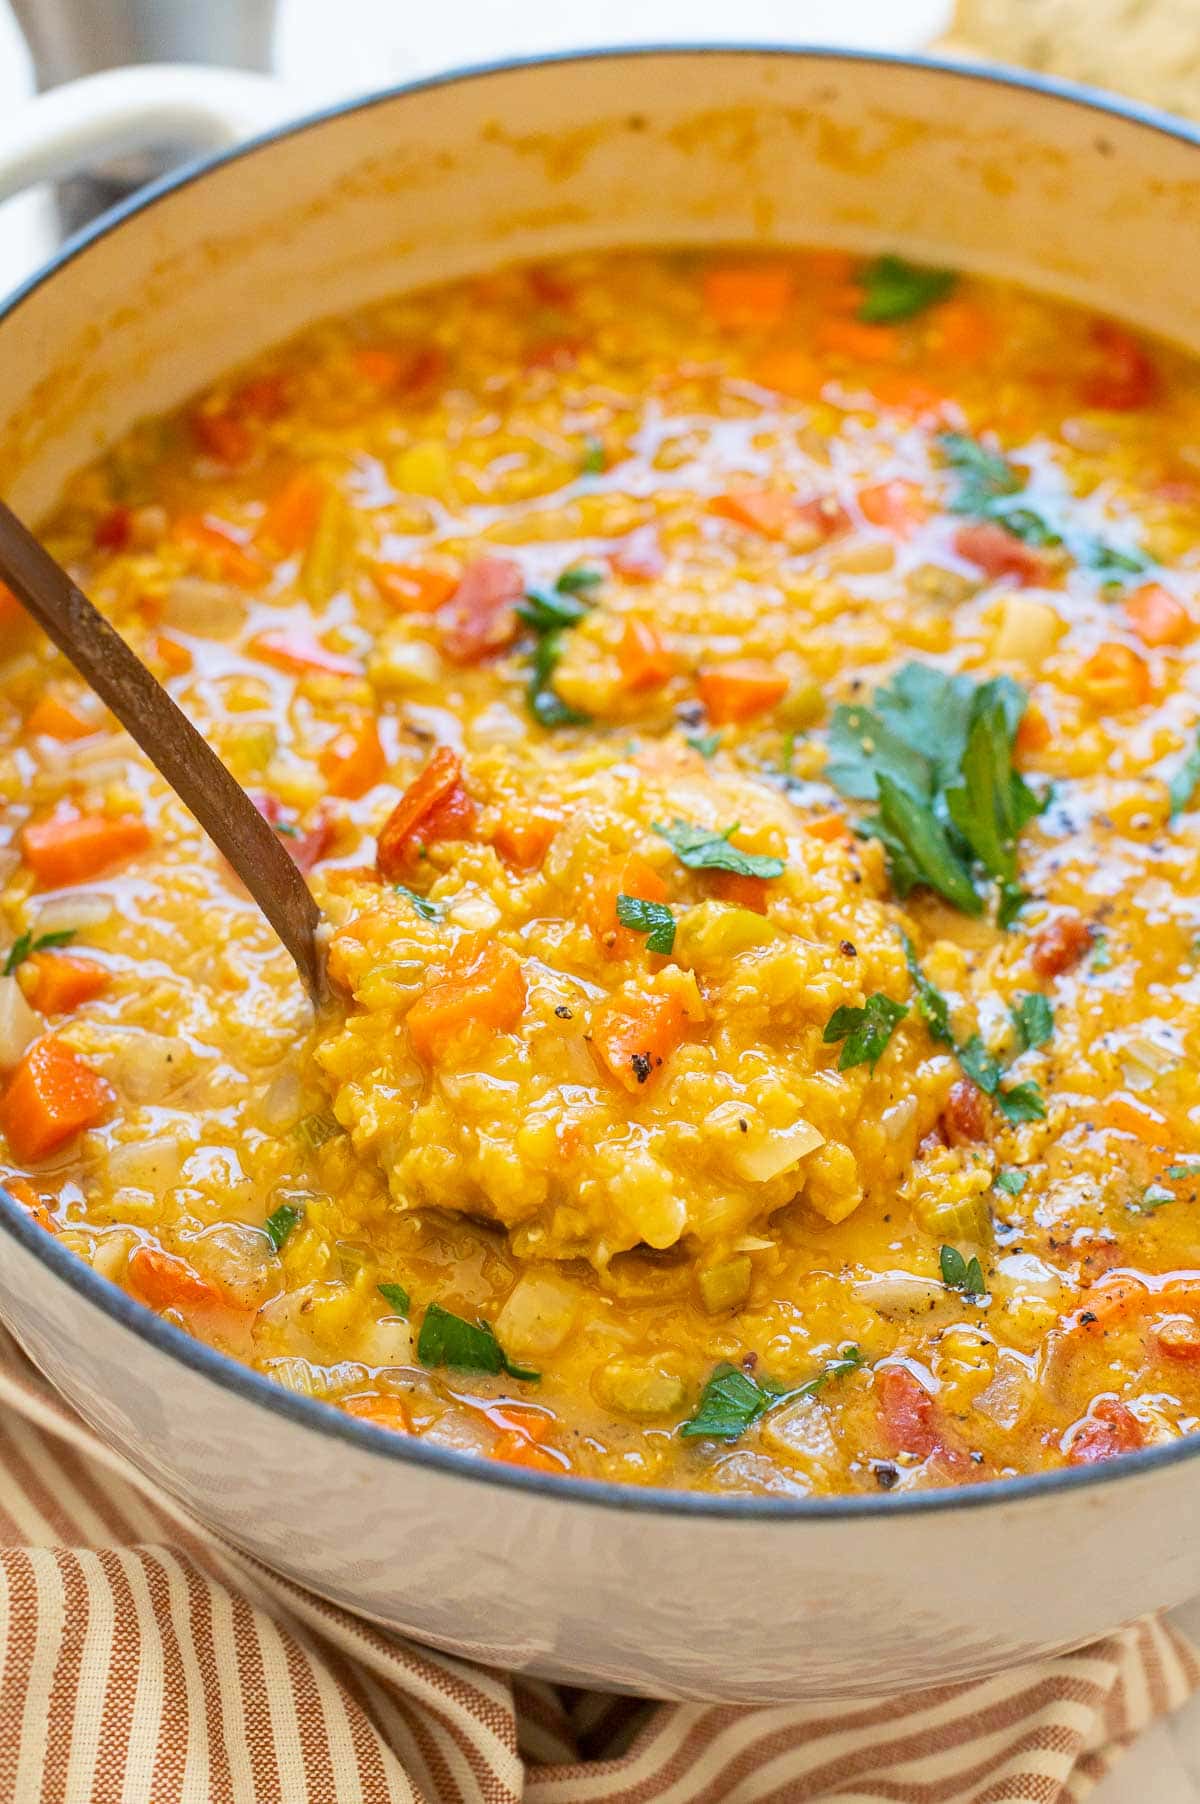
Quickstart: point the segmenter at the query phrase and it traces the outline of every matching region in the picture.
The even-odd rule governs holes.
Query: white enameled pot
[[[587,246],[745,241],[901,248],[918,258],[1014,277],[1105,309],[1200,350],[1200,137],[1183,125],[1010,73],[840,53],[720,48],[601,53],[472,71],[365,99],[263,137],[165,183],[70,247],[0,313],[0,492],[33,519],[51,505],[64,478],[140,416],[167,409],[227,367],[315,318],[415,285]],[[1074,1644],[1200,1591],[1200,1439],[1134,1455],[1114,1465],[951,1492],[816,1502],[656,1493],[515,1471],[421,1445],[289,1394],[175,1331],[80,1264],[0,1193],[0,1314],[81,1415],[200,1517],[267,1562],[352,1609],[469,1657],[573,1681],[658,1694],[748,1701],[878,1694],[964,1678]],[[27,128],[6,121],[0,153],[43,176],[82,154],[78,142],[60,154],[44,111]],[[88,148],[134,140],[139,101],[89,90]],[[216,127],[223,105],[201,74],[194,103]]]

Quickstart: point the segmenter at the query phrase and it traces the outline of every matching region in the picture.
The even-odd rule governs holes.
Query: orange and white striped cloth
[[[1200,1658],[1170,1626],[1152,1620],[1073,1654],[994,1678],[873,1704],[745,1708],[647,1703],[577,1692],[486,1670],[390,1636],[298,1588],[202,1529],[87,1430],[5,1337],[0,1334],[0,1804],[528,1804],[1073,1804],[1084,1797],[1138,1732],[1200,1688]]]

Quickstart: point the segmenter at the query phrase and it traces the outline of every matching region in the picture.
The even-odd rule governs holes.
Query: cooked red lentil
[[[335,1005],[314,1027],[289,960],[195,824],[8,597],[0,681],[3,917],[10,945],[0,990],[1,1117],[11,1192],[82,1259],[174,1322],[296,1389],[401,1433],[542,1470],[707,1489],[798,1494],[910,1489],[1100,1460],[1194,1430],[1200,1405],[1200,794],[1200,384],[1193,361],[1053,302],[888,258],[806,253],[598,256],[503,272],[319,328],[128,440],[73,483],[47,538],[198,722],[306,870],[327,918]]]

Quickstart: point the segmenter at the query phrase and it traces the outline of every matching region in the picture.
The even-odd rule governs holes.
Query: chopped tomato
[[[1171,1316],[1157,1322],[1153,1329],[1154,1340],[1160,1354],[1179,1363],[1192,1364],[1200,1362],[1200,1325],[1187,1317]]]
[[[303,831],[296,830],[294,820],[275,796],[261,792],[250,795],[254,805],[272,827],[290,829],[282,835],[285,848],[299,869],[307,874],[324,855],[334,839],[336,828],[335,818],[326,808],[319,809],[311,826]]]
[[[390,565],[377,567],[373,574],[375,585],[382,600],[402,612],[434,612],[453,595],[459,586],[460,576],[441,569],[418,565]]]
[[[623,687],[631,693],[640,693],[662,687],[675,672],[676,662],[656,628],[648,622],[631,615],[626,619],[617,653]]]
[[[902,538],[908,538],[930,515],[930,502],[918,483],[902,479],[895,479],[862,489],[858,496],[858,504],[865,518],[872,524],[884,528]]]
[[[117,505],[112,508],[97,521],[93,530],[93,542],[96,548],[116,552],[126,549],[132,539],[133,521],[132,512],[127,506]]]
[[[286,554],[296,554],[307,548],[313,538],[329,492],[325,479],[315,471],[298,470],[277,492],[266,507],[256,533],[256,539]]]
[[[1150,698],[1152,691],[1150,673],[1144,659],[1128,646],[1118,642],[1105,642],[1085,661],[1078,674],[1079,683],[1094,705],[1106,711],[1120,711],[1144,705]]]
[[[712,894],[718,899],[763,915],[767,913],[769,892],[767,879],[726,871],[716,871],[711,874],[710,885]]]
[[[783,266],[763,263],[738,266],[718,266],[705,273],[703,287],[705,308],[717,324],[727,330],[765,329],[777,324],[787,312],[793,297],[793,279],[791,271]]]
[[[472,664],[511,643],[517,632],[515,606],[524,591],[524,577],[520,565],[511,559],[485,556],[466,564],[456,590],[438,611],[438,627],[443,650],[455,663]]]
[[[228,412],[199,411],[192,416],[191,425],[197,444],[206,455],[226,465],[233,466],[247,462],[253,454],[254,438],[244,423]]]
[[[50,691],[40,696],[27,717],[26,726],[29,732],[62,741],[72,741],[90,735],[98,730],[98,722]]]
[[[110,981],[110,972],[95,960],[68,953],[56,952],[34,952],[26,962],[25,968],[31,975],[27,991],[32,1004],[41,1014],[49,1015],[68,1012],[103,993]]]
[[[666,568],[666,560],[656,531],[651,526],[635,530],[609,554],[609,564],[615,574],[631,583],[648,583],[662,576]]]
[[[959,527],[954,536],[954,549],[958,556],[977,567],[989,578],[1011,577],[1021,586],[1041,584],[1048,579],[1049,566],[1037,549],[1028,545],[1001,525],[994,522],[977,522]]]
[[[786,675],[764,661],[745,659],[702,668],[697,677],[698,691],[709,719],[716,725],[742,723],[768,711],[778,703],[788,690],[789,681]]]
[[[796,522],[808,528],[814,543],[823,543],[850,530],[854,522],[835,496],[821,495],[796,504]]]
[[[941,1464],[952,1467],[967,1465],[966,1455],[946,1441],[941,1412],[936,1400],[906,1367],[890,1365],[875,1375],[880,1412],[880,1426],[885,1445],[890,1453],[907,1453],[921,1460],[935,1458]]]
[[[987,1135],[987,1117],[983,1091],[972,1079],[962,1077],[951,1086],[941,1120],[950,1144],[960,1145],[983,1141]]]
[[[515,1028],[525,1008],[526,986],[520,959],[514,951],[493,940],[477,951],[470,943],[455,952],[444,976],[430,984],[412,1004],[405,1019],[413,1049],[426,1063],[441,1063],[453,1042],[468,1028],[477,1027],[499,1034]]]
[[[60,887],[84,882],[150,846],[152,835],[144,822],[132,816],[114,817],[98,814],[56,814],[40,823],[29,824],[21,830],[20,841],[23,858],[41,884],[47,887]]]
[[[1153,647],[1182,644],[1190,637],[1193,629],[1192,617],[1183,602],[1158,583],[1147,583],[1126,594],[1124,605],[1125,613],[1131,627],[1146,646]]]
[[[1091,923],[1078,913],[1067,912],[1058,915],[1034,933],[1030,950],[1030,963],[1037,976],[1052,977],[1060,975],[1080,961],[1091,945],[1093,934]]]
[[[79,1132],[100,1122],[115,1098],[109,1084],[63,1042],[52,1035],[45,1035],[30,1047],[11,1075],[0,1102],[0,1125],[16,1158],[25,1164],[43,1159]]]
[[[365,381],[383,392],[400,392],[410,395],[431,386],[445,370],[446,360],[441,348],[435,344],[426,346],[365,346],[354,352],[354,364]]]
[[[204,570],[210,569],[219,577],[237,587],[252,589],[259,587],[266,579],[268,573],[265,566],[243,546],[228,527],[207,517],[197,516],[182,516],[175,521],[172,528],[172,536],[177,544],[195,556]]]
[[[1158,398],[1161,386],[1157,367],[1145,346],[1125,328],[1109,320],[1096,320],[1091,327],[1091,340],[1097,354],[1097,368],[1083,383],[1083,399],[1088,406],[1103,410],[1132,411],[1148,406]]]
[[[492,842],[499,854],[518,869],[529,870],[539,867],[562,822],[558,814],[536,808],[518,818],[504,818],[494,830]]]
[[[821,320],[815,335],[818,348],[824,352],[861,362],[893,364],[899,358],[903,340],[895,325],[866,322],[834,315]]]
[[[171,1309],[183,1311],[223,1307],[226,1301],[220,1290],[197,1272],[190,1262],[157,1246],[144,1243],[135,1248],[128,1261],[127,1276],[129,1287],[151,1308],[160,1312]]]
[[[349,799],[358,799],[377,783],[386,772],[386,761],[374,719],[364,716],[356,725],[337,734],[320,752],[320,767],[332,795]]]
[[[441,839],[459,840],[470,837],[476,824],[476,809],[461,780],[461,760],[456,752],[445,746],[437,748],[420,774],[404,792],[378,836],[376,863],[379,875],[386,880],[398,880],[408,873],[429,844]]]
[[[411,1433],[411,1422],[403,1401],[397,1396],[386,1394],[352,1397],[341,1404],[346,1413],[356,1418],[399,1433]]]
[[[616,914],[617,898],[622,894],[647,902],[665,902],[668,894],[667,886],[660,874],[646,859],[635,853],[616,858],[591,875],[584,905],[585,917],[599,946],[612,957],[627,958],[645,947],[645,936],[620,924]]]
[[[250,649],[258,657],[284,671],[301,675],[313,673],[353,677],[363,675],[362,665],[356,658],[329,650],[318,640],[300,632],[281,630],[259,634],[251,643]]]
[[[1070,1465],[1083,1465],[1101,1462],[1144,1446],[1144,1432],[1141,1424],[1126,1405],[1115,1399],[1102,1397],[1096,1401],[1071,1438],[1067,1455]]]
[[[656,1074],[681,1041],[686,1029],[686,1016],[676,998],[655,991],[636,996],[612,995],[596,1009],[591,1022],[591,1049],[606,1070],[629,1092],[635,1094]]]

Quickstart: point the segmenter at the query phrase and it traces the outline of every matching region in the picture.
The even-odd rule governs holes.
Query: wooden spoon
[[[189,720],[132,650],[19,519],[0,500],[0,577],[124,726],[222,852],[294,960],[313,1003],[320,1006],[327,994],[324,958],[315,933],[322,917],[303,877],[272,828]]]

